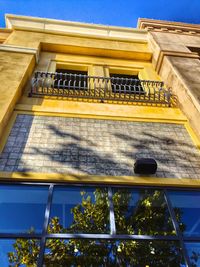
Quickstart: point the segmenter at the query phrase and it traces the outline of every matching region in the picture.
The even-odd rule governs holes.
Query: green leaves
[[[36,267],[37,265],[37,260],[39,252],[39,241],[37,240],[31,239],[25,240],[27,239],[22,239],[18,238],[13,246],[15,250],[16,251],[8,253],[9,263],[10,261],[10,266],[14,266],[17,267],[22,265],[20,264],[24,264],[25,266]]]
[[[95,199],[93,202],[91,196],[84,192],[81,192],[82,198],[82,200],[81,204],[76,205],[71,211],[73,213],[74,219],[73,223],[69,229],[73,232],[94,233],[104,233],[108,232],[109,215],[108,204],[108,200],[107,193],[105,189],[96,189],[94,193],[94,197]]]

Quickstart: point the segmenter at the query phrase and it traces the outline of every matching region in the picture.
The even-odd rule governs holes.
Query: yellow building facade
[[[200,240],[199,216],[200,140],[200,98],[198,73],[200,69],[199,52],[200,29],[198,25],[139,19],[137,29],[88,24],[12,15],[6,15],[6,29],[0,29],[0,65],[1,69],[0,104],[0,208],[3,218],[0,222],[0,267],[16,263],[27,266],[170,266],[199,266]],[[157,166],[157,170],[153,172],[144,164],[150,160]],[[134,166],[141,160],[142,164],[139,173]]]

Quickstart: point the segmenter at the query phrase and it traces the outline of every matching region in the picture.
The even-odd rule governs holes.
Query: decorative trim
[[[127,41],[147,43],[147,31],[142,29],[142,30],[131,28],[102,25],[75,22],[58,20],[34,17],[13,15],[11,14],[5,14],[6,25],[7,29],[29,30],[27,31],[43,32],[47,33],[67,35],[78,36],[82,36],[90,38],[101,38],[106,39]]]
[[[80,113],[80,111],[76,113],[70,112],[72,113],[57,110],[51,111],[53,112],[48,111],[43,108],[38,110],[35,108],[36,106],[27,105],[23,105],[17,104],[15,110],[18,114],[27,114],[39,116],[53,116],[60,117],[89,118],[107,120],[132,121],[149,122],[166,123],[183,124],[187,122],[187,118],[182,114],[178,114],[177,115],[176,110],[173,115],[171,113],[171,119],[169,114],[167,119],[165,115],[165,109],[169,110],[169,108],[163,108],[163,112],[161,116],[159,118],[157,113],[156,112],[160,108],[155,108],[155,112],[155,116],[152,115],[148,116],[148,114],[143,112],[141,112],[143,111],[138,109],[138,112],[132,115],[131,117],[123,116],[115,115],[117,116],[109,115],[99,115],[95,114]],[[180,117],[177,119],[175,119],[175,116]],[[171,110],[175,110],[175,108],[171,108]],[[135,109],[137,109],[137,106],[134,106]],[[93,103],[87,103],[90,105]],[[149,109],[149,106],[145,108]],[[66,100],[65,103],[67,103]],[[69,103],[70,105],[70,100]]]
[[[4,28],[0,28],[0,33],[12,33],[14,31],[12,29]]]
[[[139,18],[137,28],[141,30],[142,29],[144,29],[148,31],[152,31],[167,32],[178,34],[179,33],[181,34],[198,35],[200,36],[200,24],[191,24],[178,22],[174,22],[158,20],[149,19]]]
[[[200,59],[200,55],[199,57],[198,53],[192,52],[185,52],[171,51],[161,50],[158,57],[157,63],[155,69],[157,73],[159,73],[162,65],[163,60],[165,56],[182,57],[188,58],[199,59]]]
[[[6,41],[9,36],[13,31],[12,29],[0,28],[0,43],[2,43]]]
[[[40,62],[39,61],[39,49],[29,48],[20,46],[16,46],[4,44],[0,44],[0,51],[11,52],[20,53],[31,54],[35,55],[36,63]]]
[[[141,185],[162,187],[175,187],[200,188],[200,180],[187,178],[164,178],[148,176],[108,176],[100,175],[96,176],[92,175],[75,175],[71,174],[51,173],[46,173],[24,172],[0,172],[0,181],[24,181],[29,182],[33,181],[38,182],[53,182],[62,183],[64,182],[80,184],[80,183],[89,184],[101,184],[124,185]]]
[[[194,144],[196,146],[200,153],[200,141],[199,139],[190,125],[188,121],[184,124],[184,125]]]

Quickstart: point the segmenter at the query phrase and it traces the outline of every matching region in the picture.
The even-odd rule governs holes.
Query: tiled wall
[[[120,121],[74,118],[54,117],[23,115],[18,115],[12,129],[6,145],[0,157],[0,171],[22,171],[64,173],[74,174],[115,175],[135,175],[133,169],[134,163],[136,158],[145,157],[151,157],[155,158],[158,164],[158,170],[156,175],[159,177],[196,178],[200,178],[200,154],[194,145],[183,125],[160,123],[155,123]]]

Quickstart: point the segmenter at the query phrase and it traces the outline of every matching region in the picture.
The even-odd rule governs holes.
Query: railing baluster
[[[149,98],[149,103],[151,99],[151,84],[148,82],[150,81],[147,82],[148,86],[147,84],[148,88]]]

